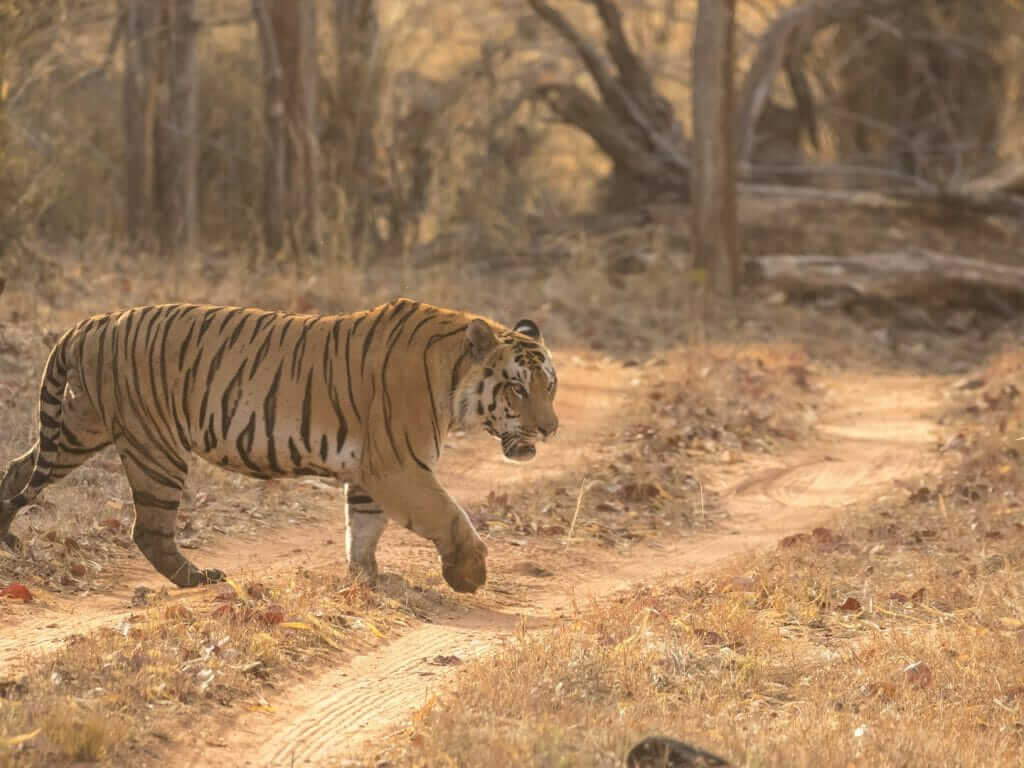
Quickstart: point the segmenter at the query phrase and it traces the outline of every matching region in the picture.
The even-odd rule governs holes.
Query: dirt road
[[[710,484],[722,492],[729,515],[728,530],[618,557],[610,556],[591,566],[564,571],[538,585],[515,611],[480,608],[453,610],[342,667],[329,670],[275,698],[272,712],[249,713],[189,735],[174,748],[174,765],[301,766],[337,765],[347,759],[372,763],[373,744],[402,728],[411,713],[442,685],[450,684],[458,668],[445,665],[454,657],[461,661],[493,652],[519,626],[542,628],[571,613],[573,603],[599,598],[632,583],[692,576],[740,553],[770,546],[783,536],[832,519],[848,504],[874,497],[897,481],[928,470],[934,459],[934,411],[941,381],[916,377],[847,374],[824,378],[826,393],[821,421],[812,440],[787,455],[730,465],[715,473]],[[581,458],[601,434],[618,403],[629,395],[636,372],[579,368],[563,378],[566,384],[561,403],[563,424],[587,425],[553,449],[528,471],[557,472]],[[466,448],[449,465],[453,487],[469,501],[486,492],[494,483],[491,461]],[[408,552],[404,538],[383,548],[383,570],[398,569]],[[491,568],[510,567],[523,552],[495,541]],[[520,478],[502,482],[530,481],[525,467]]]

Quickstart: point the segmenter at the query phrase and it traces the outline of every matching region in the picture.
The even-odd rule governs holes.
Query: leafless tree
[[[694,265],[710,275],[711,284],[716,292],[729,296],[736,295],[740,276],[740,262],[737,243],[736,174],[734,119],[733,59],[735,19],[735,0],[700,0],[693,46],[693,74],[692,97],[694,136],[693,140],[692,199]]]
[[[321,240],[319,216],[319,143],[317,135],[317,86],[319,75],[316,63],[316,8],[313,0],[253,0],[253,12],[258,26],[264,72],[264,111],[266,134],[264,157],[264,182],[263,213],[266,246],[274,253],[283,246],[287,235],[297,250],[317,251]]]
[[[198,244],[198,107],[199,89],[197,42],[200,25],[195,14],[195,0],[121,0],[119,25],[123,27],[125,66],[123,84],[122,125],[124,136],[124,166],[123,188],[125,230],[130,237],[139,237],[154,225],[163,252],[193,252]]]

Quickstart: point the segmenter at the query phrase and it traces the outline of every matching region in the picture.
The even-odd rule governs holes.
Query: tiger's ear
[[[490,325],[478,318],[471,321],[466,330],[466,334],[471,354],[474,360],[480,361],[497,345],[497,339]]]
[[[532,320],[526,319],[522,319],[515,324],[514,331],[516,332],[537,340],[541,340],[541,333],[539,327]]]

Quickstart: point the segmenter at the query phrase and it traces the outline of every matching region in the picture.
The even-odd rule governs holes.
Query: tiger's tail
[[[0,518],[12,514],[33,500],[47,483],[58,453],[58,443],[62,426],[62,406],[67,377],[65,353],[66,342],[73,331],[68,331],[51,350],[42,378],[39,400],[39,424],[38,447],[32,474],[24,488],[15,496],[6,500],[0,499]]]

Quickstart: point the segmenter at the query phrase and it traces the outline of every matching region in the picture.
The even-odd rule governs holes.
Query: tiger
[[[53,346],[43,372],[38,403],[38,438],[30,450],[11,461],[0,484],[0,541],[14,552],[21,545],[9,528],[18,510],[33,500],[44,487],[63,478],[102,449],[113,444],[130,486],[135,512],[131,538],[156,571],[181,588],[223,581],[226,573],[216,568],[198,568],[181,554],[175,540],[176,520],[191,453],[226,470],[258,478],[315,476],[333,479],[345,488],[346,555],[351,576],[377,581],[376,547],[389,519],[434,543],[445,582],[456,592],[474,592],[487,582],[487,548],[463,508],[444,490],[435,473],[446,437],[452,430],[480,430],[498,439],[505,459],[522,463],[535,458],[537,442],[553,437],[559,425],[554,406],[558,375],[537,323],[524,318],[510,328],[478,315],[400,298],[369,310],[337,315],[304,315],[250,308],[177,303],[138,307],[90,317],[65,332]]]

